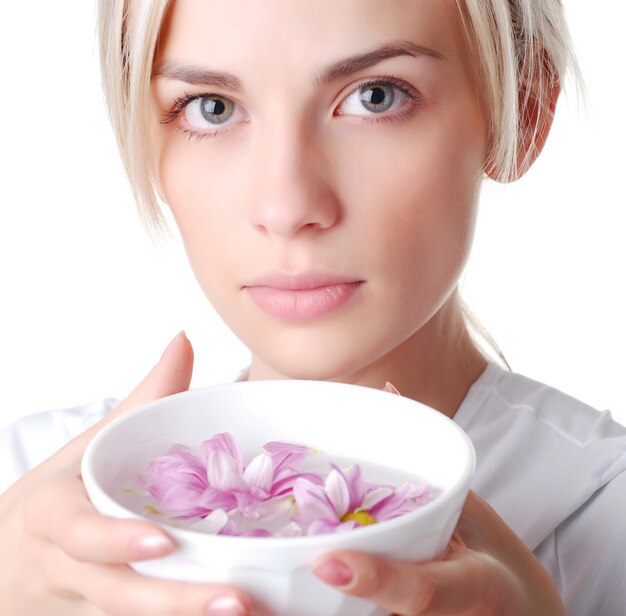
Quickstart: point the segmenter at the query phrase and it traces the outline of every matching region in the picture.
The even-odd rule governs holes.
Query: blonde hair
[[[99,0],[98,11],[98,28],[102,82],[109,114],[114,130],[124,166],[138,207],[141,219],[150,232],[164,232],[166,226],[155,190],[156,180],[150,120],[151,78],[153,61],[160,31],[171,0]]]
[[[565,74],[570,70],[577,86],[582,83],[570,40],[561,0],[456,0],[459,17],[481,78],[482,97],[488,109],[490,154],[485,166],[495,170],[489,175],[498,181],[507,182],[517,179],[531,163],[534,155],[533,148],[546,113],[553,113],[545,105],[547,91],[564,81]],[[142,220],[150,232],[162,232],[167,229],[155,189],[157,181],[150,125],[151,72],[160,31],[170,5],[170,0],[99,0],[98,28],[103,86],[110,115],[125,168]],[[495,343],[466,305],[460,301],[461,312],[468,327],[489,343],[508,368],[508,363]],[[525,107],[533,102],[543,104],[533,127],[522,120]],[[524,149],[524,157],[520,162],[518,152],[522,143],[532,144]]]
[[[509,182],[518,179],[530,166],[535,157],[535,145],[546,118],[554,113],[549,107],[551,88],[563,84],[565,75],[570,72],[578,92],[583,92],[584,88],[572,45],[561,0],[456,0],[459,15],[481,76],[482,96],[489,112],[490,154],[485,166],[493,169],[492,177],[501,182]],[[538,105],[533,125],[528,125],[523,116],[534,105]],[[519,160],[518,151],[523,152],[523,158]]]

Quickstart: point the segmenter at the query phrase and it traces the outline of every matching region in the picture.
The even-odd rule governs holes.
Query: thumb
[[[106,423],[124,413],[139,406],[166,396],[188,390],[192,375],[194,356],[193,349],[183,330],[175,337],[166,348],[161,358],[148,374],[121,404],[116,407],[105,420]]]
[[[107,416],[66,445],[62,451],[67,462],[67,455],[74,459],[80,458],[90,440],[104,427],[118,417],[140,406],[163,397],[188,390],[192,375],[194,355],[192,345],[182,330],[168,345],[159,361],[126,399],[111,411]]]

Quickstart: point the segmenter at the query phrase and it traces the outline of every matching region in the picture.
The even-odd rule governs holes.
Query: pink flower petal
[[[219,490],[208,486],[198,498],[198,505],[208,510],[223,509],[229,511],[233,509],[237,506],[237,501],[235,495],[230,491]]]
[[[409,494],[410,486],[406,483],[400,486],[393,491],[392,494],[378,502],[369,512],[377,521],[381,521],[394,518],[402,514],[402,508],[405,503],[408,492]]]
[[[220,535],[229,536],[236,536],[238,535],[236,523],[232,520],[230,520],[222,529],[219,533]]]
[[[249,487],[257,487],[262,489],[269,495],[272,485],[274,467],[271,456],[264,454],[260,454],[255,457],[246,468],[243,473],[243,478]]]
[[[353,511],[361,506],[366,493],[364,481],[363,481],[361,468],[359,464],[355,464],[343,473],[348,485],[350,497],[350,502],[348,508],[349,511]]]
[[[282,453],[275,453],[271,455],[275,471],[274,472],[275,478],[279,478],[284,475],[282,474],[296,472],[298,467],[305,458],[306,458],[307,454]]]
[[[310,525],[307,531],[307,536],[331,533],[338,533],[351,531],[359,527],[357,522],[353,520],[350,520],[344,523],[337,523],[333,524],[326,520],[314,520]]]
[[[271,536],[271,532],[265,528],[254,528],[239,532],[236,522],[227,515],[231,511],[248,520],[268,520],[281,518],[280,525],[291,516],[291,520],[276,532],[274,536],[298,536],[351,531],[360,526],[357,520],[340,521],[346,514],[363,511],[380,521],[403,515],[431,501],[439,493],[428,485],[405,482],[398,487],[365,482],[358,463],[344,471],[334,464],[326,477],[316,473],[299,473],[296,466],[314,450],[304,446],[276,441],[265,444],[265,452],[257,456],[244,468],[239,448],[230,433],[221,433],[202,443],[200,458],[184,445],[174,445],[165,455],[155,459],[148,466],[149,476],[140,477],[141,483],[158,502],[164,511],[181,518],[200,517],[204,519],[190,527],[214,534],[262,537]]]
[[[268,537],[273,535],[269,530],[262,528],[255,528],[239,533],[238,536],[245,537]]]
[[[289,443],[274,441],[266,444],[263,448],[266,452],[272,454],[272,459],[274,464],[275,474],[275,478],[279,478],[281,471],[291,469],[295,470],[300,463],[313,451],[310,448],[300,445]]]
[[[236,509],[243,518],[258,520],[261,516],[258,510],[259,505],[262,501],[247,491],[240,491],[232,493],[236,500]]]
[[[378,488],[374,488],[367,492],[361,503],[359,507],[362,510],[369,510],[381,501],[386,498],[393,494],[393,489],[386,487],[382,487]]]
[[[344,532],[353,530],[359,527],[360,526],[357,521],[351,520],[348,521],[340,524],[335,528],[335,532]]]
[[[416,499],[421,500],[425,497],[429,497],[431,492],[431,486],[428,484],[417,484],[413,482],[406,482],[409,487],[406,498],[411,500]]]
[[[279,480],[275,479],[271,491],[272,495],[275,496],[281,495],[292,491],[295,481],[299,478],[305,479],[319,486],[323,486],[324,480],[321,475],[314,473],[292,473]]]
[[[157,501],[161,507],[177,517],[192,517],[200,515],[206,515],[207,510],[198,504],[198,499],[208,485],[205,471],[200,462],[186,447],[176,446],[170,449],[169,453],[153,460],[148,466],[150,476],[145,478],[144,484],[148,491]]]
[[[181,518],[201,517],[207,515],[210,510],[202,505],[199,501],[201,495],[196,491],[191,489],[184,484],[175,484],[171,486],[164,492],[155,497],[162,509],[170,515]]]
[[[337,522],[334,523],[330,521],[322,519],[317,519],[312,521],[307,530],[307,535],[311,536],[323,534],[334,533],[341,523]]]
[[[359,507],[365,495],[365,485],[362,478],[361,467],[357,464],[356,464],[344,471],[334,464],[330,463],[331,468],[342,476],[347,484],[349,497],[348,506],[347,504],[346,512],[353,511]]]
[[[218,451],[222,451],[230,455],[235,462],[240,475],[243,471],[243,466],[242,457],[238,446],[230,433],[219,433],[201,444],[201,457],[202,463],[206,466],[208,462],[209,455],[214,452]]]
[[[343,473],[333,468],[326,478],[324,486],[324,490],[329,500],[335,508],[337,516],[341,518],[350,511],[351,497],[348,483]]]
[[[272,454],[275,453],[289,453],[306,455],[312,452],[310,448],[303,445],[278,441],[273,441],[265,444],[262,448],[267,452]]]
[[[207,460],[207,476],[209,484],[213,487],[222,490],[239,490],[246,491],[247,485],[240,474],[237,461],[228,453],[222,450],[218,450],[209,452]]]
[[[153,477],[147,481],[151,482],[158,481],[162,479],[185,480],[199,486],[207,484],[204,468],[199,459],[187,450],[179,447],[177,448],[172,448],[168,454],[154,459],[148,466],[148,470]]]
[[[293,494],[299,510],[298,517],[305,521],[324,520],[339,521],[335,508],[329,500],[323,487],[315,484],[305,479],[298,478],[294,484],[293,489]]]

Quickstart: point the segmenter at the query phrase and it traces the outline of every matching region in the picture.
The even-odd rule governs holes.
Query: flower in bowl
[[[351,549],[384,555],[397,560],[418,561],[438,557],[448,543],[466,497],[475,462],[474,451],[467,435],[452,421],[435,410],[410,399],[371,388],[323,381],[276,380],[238,383],[189,391],[157,400],[116,419],[95,436],[84,453],[81,469],[87,492],[97,510],[106,515],[128,518],[147,517],[164,526],[179,548],[166,557],[130,564],[139,573],[156,577],[202,582],[229,582],[239,586],[251,596],[255,616],[377,616],[385,613],[372,603],[346,595],[319,580],[310,570],[315,558],[335,549]],[[283,479],[293,482],[294,499],[300,499],[299,513],[307,519],[328,519],[332,532],[291,536],[288,530],[281,536],[232,536],[208,530],[227,525],[228,507],[213,509],[218,500],[208,500],[194,523],[196,496],[203,493],[210,482],[202,467],[212,456],[218,488],[225,492],[223,469],[231,473],[229,480],[255,503],[271,502]],[[172,456],[163,467],[170,478],[188,472],[194,486],[190,494],[182,492],[170,502],[184,517],[170,519],[169,513],[133,507],[139,496],[123,490],[148,468],[149,463],[167,454]],[[427,483],[439,488],[438,496],[413,511],[396,516],[396,503],[391,493],[374,503],[359,485],[357,471],[345,469],[356,462],[368,484],[395,485],[395,499],[414,489],[399,482],[403,479],[421,485]],[[266,457],[252,464],[265,444],[272,443],[308,443],[325,453],[310,455],[299,463],[269,468]],[[332,461],[336,466],[321,485],[309,477],[284,478],[280,473],[297,466],[297,473],[320,473],[319,465]],[[208,436],[229,433],[240,447],[241,467],[236,454],[224,441],[219,447],[200,448]],[[323,515],[310,513],[311,500],[323,494],[327,500]],[[336,527],[352,519],[359,524],[355,532],[336,532]],[[357,514],[368,514],[382,523],[360,525]],[[174,444],[184,444],[188,448],[168,453]],[[269,449],[262,454],[271,458],[282,452]],[[248,520],[254,529],[258,520]]]
[[[291,443],[271,442],[263,446],[264,452],[257,455],[245,467],[240,449],[230,433],[220,433],[203,442],[198,456],[183,444],[174,444],[168,452],[149,462],[146,476],[138,476],[138,486],[121,488],[123,492],[147,497],[142,507],[157,515],[163,510],[171,521],[193,520],[187,528],[223,535],[264,537],[313,535],[329,532],[343,532],[387,520],[412,511],[433,499],[437,493],[427,484],[421,485],[406,481],[400,486],[378,484],[365,481],[358,462],[344,471],[330,461],[330,473],[302,472],[297,468],[310,455],[321,452],[305,446]],[[240,530],[236,518],[257,521],[261,526]]]

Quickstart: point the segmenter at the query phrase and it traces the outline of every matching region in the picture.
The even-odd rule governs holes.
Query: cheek
[[[226,258],[229,254],[228,245],[234,241],[233,232],[226,238],[223,230],[228,228],[236,231],[235,216],[232,205],[232,196],[214,161],[209,161],[206,153],[200,145],[196,147],[181,139],[181,144],[172,143],[163,148],[160,159],[159,170],[164,197],[177,223],[194,274],[206,294],[212,296],[214,285],[232,284],[232,279],[229,279]],[[222,266],[217,268],[211,265],[218,262]]]
[[[403,275],[408,285],[412,281],[436,293],[458,277],[468,257],[474,230],[485,149],[483,126],[481,115],[459,114],[457,108],[448,108],[423,117],[409,130],[388,132],[389,140],[378,140],[375,148],[359,150],[371,153],[359,157],[346,175],[345,193],[347,202],[358,205],[356,223],[364,250],[363,259],[389,275]]]
[[[210,148],[203,147],[204,143],[188,143],[186,139],[181,137],[171,137],[162,149],[159,162],[159,172],[165,198],[182,230],[200,225],[210,216],[222,217],[228,210],[226,206],[226,197],[222,171],[219,167],[219,158],[215,160],[215,155]],[[211,204],[211,208],[207,208],[207,203]]]

